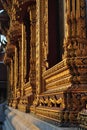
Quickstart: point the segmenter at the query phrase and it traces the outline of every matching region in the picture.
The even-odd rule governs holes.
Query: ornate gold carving
[[[25,84],[24,87],[24,95],[27,96],[28,94],[28,96],[32,94],[32,87],[29,82]]]
[[[82,129],[87,129],[87,109],[83,109],[80,113],[79,111],[78,117],[78,121],[79,125]]]
[[[44,118],[45,118],[45,122],[47,118],[49,121],[50,119],[54,121],[56,121],[56,123],[62,123],[63,119],[63,112],[62,112],[59,110],[54,109],[50,109],[43,107],[37,107],[36,112],[35,110],[35,114]],[[31,111],[35,109],[31,108]]]
[[[48,40],[44,40],[45,38],[40,35],[40,38],[43,39],[42,49],[43,48],[44,48],[42,52],[43,59],[40,59],[43,67],[42,70],[43,74],[43,78],[45,82],[45,90],[46,90],[43,94],[43,96],[38,96],[34,102],[34,106],[36,106],[35,112],[38,114],[42,115],[47,117],[47,112],[46,115],[43,113],[42,113],[40,107],[44,108],[43,109],[47,107],[51,107],[56,106],[57,108],[57,102],[55,98],[50,96],[51,93],[53,96],[53,92],[57,92],[58,95],[60,93],[57,91],[70,91],[74,89],[78,88],[79,81],[80,82],[84,83],[85,78],[81,76],[80,78],[79,74],[79,70],[80,71],[84,69],[79,68],[79,61],[81,64],[81,60],[80,56],[87,56],[86,55],[86,51],[84,51],[83,43],[84,41],[84,46],[86,47],[85,41],[86,40],[80,39],[85,37],[85,31],[84,29],[84,33],[81,38],[78,38],[77,37],[77,33],[78,35],[79,37],[82,35],[77,32],[80,32],[81,30],[82,29],[81,25],[82,23],[82,26],[85,26],[84,20],[80,17],[82,14],[78,14],[78,12],[81,13],[83,12],[80,12],[80,8],[84,7],[81,4],[81,7],[79,2],[78,0],[77,5],[80,7],[77,7],[77,11],[75,11],[75,2],[71,1],[72,7],[72,11],[70,11],[71,9],[70,5],[69,0],[67,0],[67,12],[64,14],[68,16],[66,18],[66,22],[65,22],[67,27],[66,28],[68,27],[68,32],[66,37],[65,35],[64,45],[64,60],[60,63],[47,70],[46,69],[47,65],[45,61],[47,60],[47,55],[48,43],[47,45]],[[72,106],[69,101],[68,96],[63,98],[59,97],[58,102],[62,102],[62,108],[69,109],[69,111],[64,113],[64,120],[66,121],[70,120],[70,122],[75,121],[75,118],[77,115],[78,114],[73,112],[73,111],[69,113],[70,110]],[[44,26],[46,25],[48,21],[47,16],[44,12],[46,11],[45,4],[45,2],[39,3],[41,8],[42,4],[43,3],[43,7],[41,11],[41,16],[44,16],[43,17],[43,21],[41,24],[39,23],[41,29],[42,29],[43,35],[45,34],[43,30],[46,30]],[[78,29],[77,20],[81,28],[79,28],[80,30],[78,30]],[[83,8],[84,12],[85,14],[85,8]],[[39,19],[37,20],[41,20],[42,17]],[[41,111],[38,111],[38,107],[40,110]],[[86,60],[82,60],[85,62],[86,62]],[[73,103],[73,105],[75,105],[74,101]],[[74,108],[76,106],[73,106],[73,110]],[[68,59],[65,60],[65,57],[66,58]],[[64,100],[66,103],[63,102]],[[46,4],[48,4],[47,1]],[[47,35],[46,35],[47,37],[49,36]],[[40,50],[36,51],[39,52],[39,51]],[[77,84],[77,86],[74,85]],[[79,55],[79,58],[76,57],[78,57]],[[79,59],[78,61],[76,60]],[[85,73],[85,68],[84,71]],[[71,101],[71,96],[70,99]],[[79,104],[78,101],[77,103]],[[59,109],[61,108],[60,106]],[[73,99],[74,100],[74,96]],[[38,11],[39,13],[39,10]],[[85,17],[84,18],[85,20]],[[39,32],[39,29],[38,30]],[[40,47],[40,44],[39,45]],[[39,65],[39,62],[38,63]],[[52,118],[52,115],[51,116]]]
[[[33,102],[34,106],[38,107],[37,106],[39,107],[42,106],[46,108],[50,108],[63,109],[65,108],[65,105],[64,100],[62,96],[61,97],[57,94],[52,95],[54,94],[49,95],[51,94],[47,94],[45,95],[40,95],[40,97],[39,98],[35,98],[37,99]],[[62,95],[62,94],[61,93],[61,95]]]
[[[42,24],[43,30],[43,38],[42,36],[43,42],[42,49],[43,51],[42,50],[43,54],[42,52],[43,60],[42,58],[43,71],[44,71],[48,68],[49,64],[48,66],[48,60],[47,62],[48,58],[47,60],[48,52],[48,9],[47,11],[48,7],[48,0],[46,1],[44,1],[43,4],[44,5],[42,9],[43,13],[42,11],[43,15],[42,13],[43,17],[43,26]]]
[[[20,98],[18,105],[18,109],[25,112],[29,112],[30,110],[30,105],[32,104],[33,98],[32,93],[31,95],[22,97],[23,98]]]
[[[19,98],[20,98],[21,94],[20,93],[20,89],[18,87],[16,90],[16,97]]]
[[[76,123],[77,115],[80,110],[84,108],[87,97],[86,90],[87,92],[87,78],[86,80],[87,75],[86,70],[87,72],[87,52],[86,26],[86,13],[85,0],[71,0],[63,1],[65,10],[64,11],[64,16],[65,20],[64,24],[65,36],[63,45],[64,49],[64,52],[62,61],[54,66],[52,68],[48,69],[49,64],[47,60],[48,54],[48,21],[48,0],[27,0],[23,1],[13,0],[12,5],[8,2],[10,8],[7,8],[5,3],[4,5],[8,11],[7,11],[10,15],[10,27],[8,33],[9,44],[7,46],[6,50],[7,54],[5,56],[5,61],[9,67],[9,74],[10,72],[9,79],[10,83],[9,88],[9,105],[13,107],[17,107],[21,110],[27,112],[31,111],[32,112],[39,116],[53,120],[57,122],[65,122]],[[29,14],[30,22],[30,27],[29,25],[30,33],[30,39],[29,43],[30,47],[30,63],[29,80],[26,84],[25,79],[27,71],[26,67],[27,61],[26,51],[28,51],[26,45],[26,31],[25,27],[24,22],[26,15],[26,13]],[[13,45],[11,45],[14,44],[14,48]],[[12,13],[11,11],[12,8]]]
[[[39,14],[41,6],[40,5],[41,5],[41,1],[40,0],[36,0],[36,3],[39,3],[37,4],[36,5],[36,16],[37,16],[36,20],[37,18],[36,25],[36,35],[37,33],[36,38],[36,89],[37,87],[36,92],[38,94],[40,94],[41,90],[41,86],[40,88],[41,84],[41,50],[40,52],[41,46],[41,40],[40,42],[41,39],[40,34],[41,36],[40,31],[41,30],[40,25],[41,21],[40,20],[40,12]],[[39,4],[39,6],[37,5]],[[39,68],[39,69],[38,70],[38,68]]]
[[[56,90],[54,89],[58,90],[61,90],[66,89],[67,84],[69,86],[70,86],[72,78],[69,69],[68,71],[68,66],[66,64],[68,63],[65,61],[63,61],[53,67],[49,69],[45,72],[44,71],[43,77],[45,81],[46,86],[46,90],[50,90],[51,89]]]

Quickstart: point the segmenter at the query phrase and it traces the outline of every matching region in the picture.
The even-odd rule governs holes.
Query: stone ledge
[[[40,130],[40,129],[28,120],[26,120],[25,116],[27,115],[23,116],[25,115],[20,112],[16,110],[11,108],[7,108],[5,111],[6,116],[6,120],[5,120],[4,124],[6,128],[6,130],[8,130],[9,127],[9,130],[10,130],[11,127],[11,130],[20,130],[18,129],[23,130]],[[7,125],[8,124],[10,125]]]
[[[10,123],[13,127],[15,129],[11,129],[12,130],[20,130],[18,129],[23,130],[78,130],[78,128],[74,127],[68,127],[70,128],[66,127],[59,127],[46,122],[39,119],[32,115],[31,114],[22,112],[16,109],[14,109],[10,107],[9,106],[5,112],[6,116],[6,119],[7,117]],[[10,129],[6,129],[6,130],[10,130]],[[6,124],[6,121],[5,122]]]

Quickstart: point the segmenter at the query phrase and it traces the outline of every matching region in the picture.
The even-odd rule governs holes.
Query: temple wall
[[[28,0],[22,1],[13,0],[13,2],[7,2],[3,2],[3,5],[7,12],[10,17],[10,26],[7,34],[8,42],[6,49],[6,52],[4,60],[5,64],[8,66],[9,72],[9,76],[8,99],[8,105],[13,108],[20,110],[24,112],[29,112],[34,114],[48,121],[56,122],[62,124],[74,124],[78,123],[77,118],[79,112],[86,106],[87,98],[87,72],[86,74],[87,68],[87,53],[86,49],[87,47],[86,24],[86,0],[68,0],[64,1],[62,0],[50,2],[50,0]],[[52,21],[51,17],[51,13],[55,14]],[[52,5],[53,11],[50,8]],[[63,14],[61,16],[60,10]],[[8,3],[9,7],[8,8],[7,4]],[[54,24],[54,26],[50,25]]]

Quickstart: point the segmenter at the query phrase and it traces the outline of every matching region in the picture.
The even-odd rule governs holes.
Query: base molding
[[[78,111],[66,111],[68,110],[65,111],[57,109],[41,107],[33,107],[32,105],[31,110],[32,114],[33,113],[38,117],[43,120],[48,121],[46,122],[51,122],[53,124],[60,126],[73,126],[71,125],[75,126],[78,125],[77,119],[78,113]]]

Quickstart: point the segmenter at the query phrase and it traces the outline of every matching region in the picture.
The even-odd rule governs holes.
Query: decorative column
[[[16,99],[16,95],[17,85],[17,48],[15,46],[15,50],[14,63],[14,87],[15,91],[14,89],[15,93],[14,91],[15,97]]]
[[[41,4],[42,4],[41,8],[42,6],[41,10],[42,8],[42,14],[41,12],[42,20],[44,21],[41,22],[42,34],[42,43],[43,41],[42,46],[42,51],[43,49],[42,54],[43,58],[42,59],[42,72],[46,71],[46,69],[47,69],[49,65],[48,64],[48,60],[47,62],[48,58],[47,60],[48,56],[48,0],[45,1],[43,0]]]
[[[12,89],[13,83],[13,62],[11,58],[11,75],[10,73],[11,76],[10,77],[11,87]]]
[[[36,80],[37,94],[41,94],[39,93],[44,92],[45,88],[44,89],[45,84],[44,86],[44,81],[42,76],[44,71],[46,71],[46,70],[48,67],[48,63],[47,59],[48,55],[48,0],[44,1],[45,0],[39,1],[41,0],[37,0],[36,3],[36,17],[37,15],[36,20],[37,18],[36,27],[36,69],[37,67],[36,74]]]
[[[70,0],[67,0],[67,1],[66,5],[65,3],[63,4],[67,6],[64,8],[66,8],[66,12],[63,14],[66,15],[66,21],[67,23],[66,24],[67,32],[65,37],[70,37],[71,35],[71,27],[70,29],[71,25],[71,11],[70,4]],[[68,26],[67,24],[68,22]]]
[[[20,56],[21,60],[21,96],[23,96],[23,90],[24,88],[23,89],[24,85],[24,73],[23,75],[24,69],[24,43],[25,43],[24,39],[25,41],[24,36],[24,24],[22,22],[22,38],[21,51],[21,58]]]
[[[66,19],[65,24],[66,22],[65,27],[65,32],[66,30],[65,34],[64,49],[64,55],[63,59],[64,58],[76,57],[77,53],[80,54],[81,52],[82,49],[83,51],[83,47],[79,48],[81,46],[79,45],[83,46],[82,44],[78,43],[78,41],[79,39],[81,43],[82,40],[80,39],[85,39],[86,37],[86,1],[84,0],[79,0],[75,2],[74,0],[70,1],[71,0],[67,0],[67,4],[64,5],[66,5],[65,9],[66,7],[65,11],[66,9],[65,15]]]
[[[72,8],[71,15],[72,27],[72,37],[75,37],[76,35],[76,12],[75,5],[76,7],[75,3],[76,5],[75,0],[73,0],[72,3]]]
[[[82,38],[86,38],[86,0],[79,0],[81,1],[78,0],[77,6],[78,6],[76,11],[77,13],[76,14],[77,18],[76,16],[77,20],[77,31],[78,37]]]
[[[67,103],[69,107],[67,107],[70,113],[69,117],[70,121],[75,121],[75,115],[76,117],[75,112],[76,110],[78,114],[78,111],[84,107],[84,103],[82,103],[83,98],[87,97],[86,96],[87,86],[87,79],[86,81],[87,73],[86,75],[87,67],[87,45],[86,28],[86,1],[84,0],[76,0],[76,3],[75,0],[67,0],[66,8],[66,12],[65,15],[67,15],[66,20],[65,28],[69,28],[68,29],[65,34],[64,49],[64,57],[62,58],[66,59],[67,65],[68,66],[71,73],[71,77],[70,81],[72,85],[70,90],[67,90],[67,94],[69,97],[67,96]],[[72,98],[69,98],[70,96]]]
[[[36,94],[39,95],[41,91],[41,40],[40,36],[41,32],[40,23],[41,23],[40,19],[41,15],[40,17],[41,2],[40,0],[36,0],[36,14],[37,18],[35,19],[37,19],[36,26],[36,35],[37,33],[36,38]]]

